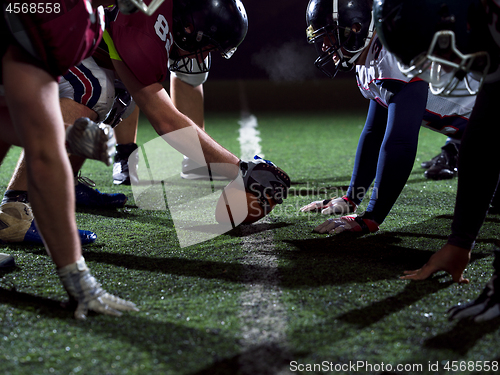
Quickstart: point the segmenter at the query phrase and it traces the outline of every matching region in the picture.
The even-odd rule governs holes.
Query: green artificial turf
[[[493,374],[492,361],[500,361],[500,319],[481,324],[447,321],[447,308],[476,298],[492,274],[492,252],[498,231],[499,216],[488,216],[466,272],[470,285],[453,284],[449,275],[440,272],[428,281],[416,282],[398,280],[404,270],[418,268],[445,243],[452,217],[456,181],[426,181],[419,163],[436,155],[446,137],[422,128],[417,159],[404,191],[378,233],[359,237],[347,235],[329,236],[312,233],[312,229],[326,219],[319,214],[299,214],[299,208],[311,201],[345,193],[350,177],[358,138],[366,115],[363,109],[358,113],[291,114],[256,113],[264,155],[288,172],[293,182],[289,198],[262,220],[252,225],[241,226],[211,240],[181,248],[169,210],[145,210],[138,208],[131,187],[112,185],[111,170],[100,163],[88,160],[81,173],[95,181],[100,191],[125,193],[130,198],[125,209],[78,209],[78,227],[98,233],[97,242],[84,248],[84,256],[92,272],[108,291],[136,302],[141,311],[128,313],[119,318],[93,314],[84,322],[73,320],[71,312],[59,304],[67,298],[43,247],[9,244],[0,250],[14,255],[18,267],[0,272],[0,373],[5,374],[242,374],[264,375],[278,373],[327,374],[359,373],[442,374]],[[208,133],[233,152],[239,154],[239,113],[208,113],[206,123]],[[1,168],[0,187],[5,189],[20,151],[14,148]],[[139,130],[138,144],[144,145],[158,137],[143,118]],[[151,158],[150,165],[180,170],[179,161]],[[196,212],[185,215],[196,220]]]

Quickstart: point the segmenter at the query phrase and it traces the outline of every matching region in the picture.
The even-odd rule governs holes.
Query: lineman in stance
[[[500,128],[497,123],[490,120],[497,118],[498,96],[500,89],[500,4],[499,0],[475,1],[428,0],[419,2],[400,0],[378,0],[374,8],[378,31],[386,47],[397,56],[403,65],[402,69],[408,76],[417,76],[430,83],[430,88],[442,95],[454,96],[459,83],[465,82],[470,89],[468,94],[477,94],[477,99],[462,140],[459,159],[457,196],[451,231],[446,244],[420,269],[405,272],[404,279],[423,280],[442,270],[451,274],[455,282],[468,283],[463,273],[470,260],[470,254],[489,209],[500,179],[500,161],[496,141],[500,135]],[[500,258],[497,253],[493,264],[495,271],[480,297],[468,304],[451,309],[450,318],[484,321],[500,316]],[[480,88],[475,89],[468,84],[473,77],[483,84]]]
[[[302,208],[302,212],[321,210],[323,214],[344,215],[355,212],[373,181],[375,186],[366,210],[362,215],[349,215],[334,219],[329,219],[313,230],[320,233],[354,232],[363,234],[377,231],[398,198],[408,179],[415,161],[420,127],[423,125],[460,140],[475,99],[468,97],[453,101],[430,94],[426,83],[420,80],[410,80],[399,71],[396,58],[385,49],[374,31],[372,12],[373,0],[310,0],[306,14],[308,42],[316,45],[319,55],[315,65],[331,78],[340,70],[349,71],[355,67],[358,86],[363,96],[371,101],[364,128],[359,139],[351,181],[346,196],[313,202]]]

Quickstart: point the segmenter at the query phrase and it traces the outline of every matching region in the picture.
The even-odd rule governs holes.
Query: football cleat
[[[10,203],[5,203],[0,206],[0,243],[21,243],[43,245],[43,241],[41,235],[36,227],[31,208],[28,204],[21,202],[8,202]],[[79,230],[79,235],[82,245],[90,244],[95,242],[97,237],[95,233],[87,230]]]
[[[43,245],[42,237],[36,227],[34,219],[31,224],[24,237],[23,243],[26,243]],[[81,243],[81,245],[86,245],[94,243],[96,240],[97,236],[94,232],[86,230],[78,230]]]
[[[421,168],[425,169],[429,169],[437,160],[441,155],[441,153],[437,155],[430,160],[422,162],[421,164]]]
[[[15,262],[14,257],[9,254],[1,253],[0,254],[0,268],[4,268],[13,267],[15,266]]]
[[[131,185],[129,166],[128,161],[130,154],[138,148],[137,144],[133,143],[127,144],[117,144],[116,149],[116,153],[114,158],[113,171],[113,183],[116,185]]]
[[[458,305],[453,307],[448,310],[450,320],[456,319],[457,320],[467,319],[476,322],[482,322],[490,320],[500,316],[500,279],[499,275],[500,269],[500,250],[495,250],[495,258],[493,262],[494,273],[490,280],[487,283],[484,289],[477,299],[464,305]]]
[[[92,188],[96,185],[93,181],[85,177],[80,176],[76,178],[75,193],[75,197],[77,206],[107,208],[119,208],[124,207],[128,199],[126,195],[119,193],[107,194],[109,193],[102,193],[98,190]]]
[[[371,219],[363,218],[362,215],[349,215],[334,219],[329,219],[315,228],[314,231],[318,233],[325,234],[325,233],[334,234],[345,232],[350,232],[354,233],[363,234],[373,233],[379,230],[379,227],[377,223]]]
[[[208,166],[203,166],[197,163],[193,160],[185,156],[184,157],[181,167],[181,172],[180,174],[181,178],[191,180],[229,180],[229,178],[225,176],[214,173],[212,170],[209,170]]]
[[[458,163],[458,148],[456,144],[450,142],[443,146],[441,153],[431,166],[424,173],[425,177],[429,179],[436,180],[452,179],[456,175],[458,171],[457,167]]]
[[[315,201],[305,206],[300,209],[301,212],[317,211],[321,210],[321,213],[325,215],[344,215],[353,213],[357,210],[357,205],[353,202],[346,196],[342,196],[344,197],[327,199],[320,201]]]

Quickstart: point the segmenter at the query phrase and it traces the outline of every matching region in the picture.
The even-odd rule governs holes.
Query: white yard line
[[[242,337],[240,341],[242,352],[239,359],[241,374],[285,374],[290,373],[287,369],[288,352],[286,346],[287,312],[281,301],[282,291],[280,287],[280,279],[278,267],[278,260],[274,252],[273,235],[270,229],[251,234],[255,229],[251,226],[241,228],[245,256],[241,261],[245,270],[241,276],[247,288],[240,296],[240,317],[242,324]],[[244,91],[244,87],[240,85],[240,95],[242,106],[242,117],[239,122],[240,126],[239,138],[242,160],[251,160],[255,154],[263,157],[260,145],[261,141],[257,118],[249,113]],[[258,224],[266,225],[265,217]]]

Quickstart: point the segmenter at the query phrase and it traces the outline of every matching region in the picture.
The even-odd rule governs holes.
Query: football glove
[[[62,283],[70,298],[70,302],[76,303],[76,309],[73,316],[79,320],[85,320],[89,310],[104,314],[115,316],[122,316],[121,311],[139,311],[134,303],[122,299],[106,292],[90,273],[83,256],[77,262],[61,268],[57,271]]]
[[[323,223],[314,228],[315,232],[323,234],[327,233],[330,234],[336,234],[341,233],[345,231],[350,232],[361,234],[373,233],[379,230],[378,224],[374,221],[370,219],[363,218],[362,216],[354,215],[349,215],[334,219],[328,219]]]
[[[345,196],[338,198],[334,198],[311,202],[311,203],[301,208],[300,211],[303,212],[317,211],[321,210],[321,213],[325,215],[345,215],[356,211],[357,205],[352,202],[347,196]]]
[[[475,322],[483,322],[500,316],[500,279],[499,275],[500,271],[500,251],[496,250],[493,265],[495,270],[493,276],[487,283],[483,291],[476,300],[464,305],[458,305],[453,307],[448,311],[450,320],[457,319],[455,320],[468,319],[472,320]]]
[[[66,131],[66,148],[69,153],[89,159],[99,160],[109,166],[113,163],[113,159],[116,152],[116,141],[112,127],[105,124],[98,124],[87,118],[83,117],[76,120],[74,124],[68,127]]]
[[[263,159],[256,155],[252,161],[245,162],[240,160],[240,173],[243,179],[243,183],[246,190],[252,193],[258,198],[259,202],[264,209],[270,209],[270,205],[268,199],[273,199],[277,204],[281,204],[287,197],[288,191],[290,187],[290,178],[286,173],[270,161]]]

